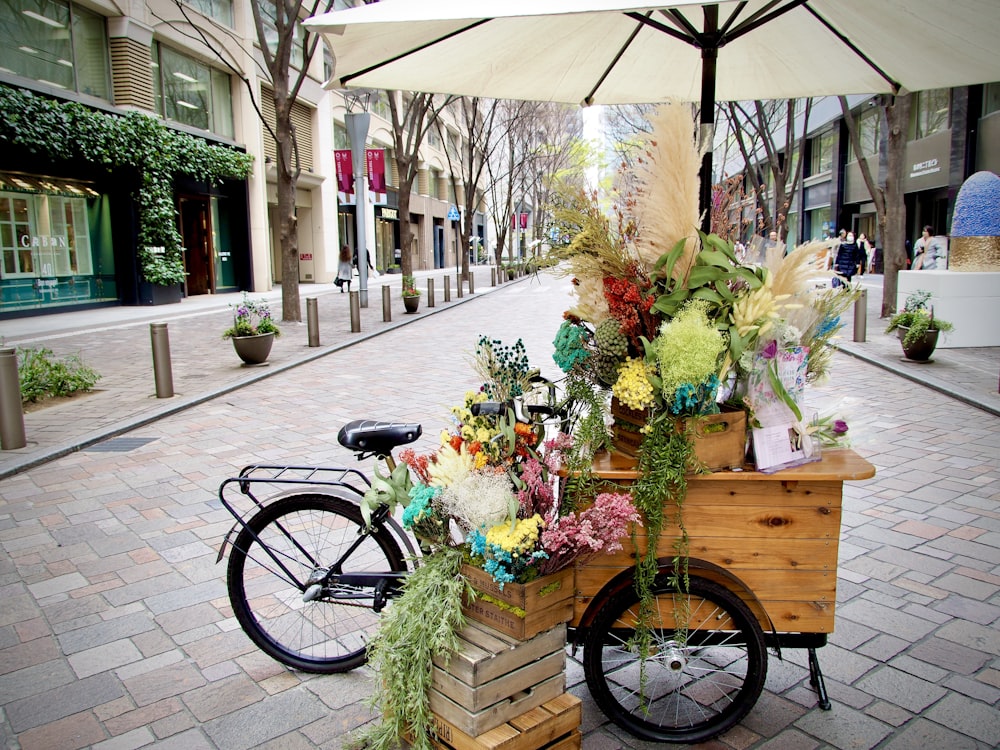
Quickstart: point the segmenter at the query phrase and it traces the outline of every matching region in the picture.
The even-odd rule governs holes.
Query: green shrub
[[[94,370],[84,364],[78,355],[71,355],[62,359],[55,359],[52,351],[46,348],[32,349],[17,348],[21,398],[22,403],[34,403],[49,397],[68,396],[81,391],[86,392],[91,391],[101,376]]]

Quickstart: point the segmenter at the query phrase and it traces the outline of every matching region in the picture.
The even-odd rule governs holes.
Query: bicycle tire
[[[330,566],[354,544],[361,542],[341,565],[342,572],[386,572],[407,570],[405,559],[396,540],[384,526],[363,534],[364,522],[359,507],[349,500],[323,494],[302,494],[283,498],[257,512],[237,537],[229,558],[227,580],[230,601],[239,624],[255,644],[277,661],[301,671],[328,674],[348,671],[365,663],[367,643],[378,627],[379,615],[373,611],[374,591],[356,593],[363,598],[350,602],[335,600],[325,593],[319,599],[304,601],[302,583],[316,567],[306,556],[307,552],[321,566]],[[298,581],[292,580],[269,556],[262,543],[273,551]],[[294,544],[285,531],[294,536]]]
[[[657,742],[700,743],[724,733],[744,717],[756,703],[766,678],[767,656],[762,629],[744,602],[726,588],[702,578],[691,577],[687,595],[677,594],[664,573],[654,580],[654,613],[652,650],[646,661],[645,688],[640,691],[640,658],[630,643],[638,611],[638,597],[632,585],[612,596],[597,614],[584,642],[585,676],[592,696],[606,716],[631,734],[643,739]],[[675,641],[675,611],[678,607],[675,597],[687,596],[690,608],[687,643]]]

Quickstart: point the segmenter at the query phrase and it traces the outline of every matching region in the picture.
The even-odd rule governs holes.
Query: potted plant
[[[907,297],[903,310],[891,317],[886,332],[897,331],[906,358],[911,360],[925,362],[929,360],[937,344],[939,332],[953,331],[953,324],[936,317],[932,306],[928,305],[932,294],[925,290],[916,290]]]
[[[407,275],[403,277],[402,290],[402,296],[406,313],[413,313],[417,312],[419,306],[420,292],[415,286],[415,278],[411,275]]]
[[[280,330],[274,322],[267,302],[262,300],[252,300],[245,291],[240,303],[235,306],[232,326],[223,332],[223,337],[232,339],[235,351],[246,365],[261,365],[267,360],[275,337],[280,336]]]

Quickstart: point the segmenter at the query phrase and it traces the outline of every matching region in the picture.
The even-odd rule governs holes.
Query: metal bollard
[[[472,295],[474,294],[474,272],[470,271],[469,274],[468,284],[469,288],[469,294]]]
[[[391,311],[391,298],[390,296],[391,292],[389,287],[383,284],[382,289],[382,306],[383,322],[390,322],[392,318]]]
[[[451,298],[450,279],[451,278],[446,275],[444,278],[444,302],[449,302]]]
[[[319,324],[318,317],[318,302],[316,298],[306,298],[307,315],[308,347],[316,347],[320,346]]]
[[[16,348],[1,348],[0,353],[0,449],[7,450],[19,449],[26,446],[26,441],[18,372]]]
[[[854,330],[853,341],[862,343],[866,342],[867,314],[867,290],[863,289],[855,303],[854,314]]]
[[[357,290],[349,293],[350,303],[350,312],[351,332],[361,332],[360,311],[360,294]]]
[[[497,284],[497,273],[495,268],[491,268],[491,287],[495,287]]]
[[[427,289],[428,307],[432,309],[435,305],[435,287],[433,278],[427,278]]]
[[[463,280],[460,274],[456,274],[456,284],[457,296],[459,299],[463,297]]]
[[[150,323],[150,331],[155,385],[157,398],[170,398],[174,396],[168,329],[167,323]]]

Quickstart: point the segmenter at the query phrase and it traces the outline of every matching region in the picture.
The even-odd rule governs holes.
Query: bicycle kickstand
[[[810,647],[808,650],[808,658],[810,677],[810,683],[817,693],[819,707],[823,710],[831,710],[831,702],[828,696],[823,675],[819,663],[816,649]]]

